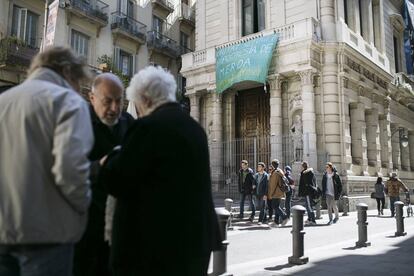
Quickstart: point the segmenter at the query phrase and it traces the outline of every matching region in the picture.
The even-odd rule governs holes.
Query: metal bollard
[[[348,211],[349,213],[349,200],[348,196],[344,196],[342,197],[343,201],[343,212],[342,216],[349,216]]]
[[[396,211],[396,222],[397,232],[395,232],[395,236],[397,237],[400,236],[404,236],[408,233],[404,232],[404,224],[403,209],[404,203],[400,201],[398,201],[394,203],[394,204]]]
[[[357,220],[358,228],[358,240],[356,243],[356,247],[366,247],[371,245],[371,243],[367,241],[367,226],[368,224],[367,219],[367,215],[368,205],[363,203],[359,203],[358,205],[357,203],[357,208],[358,222]]]
[[[214,251],[213,254],[213,272],[211,276],[221,275],[226,273],[227,269],[227,247],[229,243],[227,240],[227,225],[230,215],[230,213],[226,210],[222,208],[215,208],[218,218],[221,234],[223,239],[222,244],[222,249],[219,251]]]
[[[232,222],[233,216],[232,208],[233,200],[229,198],[226,198],[224,201],[224,205],[226,210],[230,213],[230,217],[228,221],[228,224],[227,229],[229,230],[233,230]]]
[[[288,259],[289,264],[294,264],[299,265],[307,263],[309,261],[308,257],[304,257],[304,236],[305,234],[303,221],[303,217],[306,210],[303,206],[295,205],[292,209],[293,218],[292,227],[292,236],[293,254]]]
[[[316,211],[316,215],[315,219],[317,219],[318,220],[324,218],[321,215],[321,199],[319,199],[318,202],[317,202],[315,207]]]

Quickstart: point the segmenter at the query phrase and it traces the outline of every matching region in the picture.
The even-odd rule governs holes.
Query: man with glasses
[[[107,198],[108,196],[99,180],[99,174],[101,166],[107,155],[114,147],[120,144],[128,128],[134,120],[131,115],[122,111],[124,87],[120,79],[112,73],[104,73],[97,76],[92,85],[92,90],[90,94],[90,99],[91,105],[90,110],[95,138],[94,146],[89,156],[91,163],[92,204],[89,209],[89,218],[86,230],[81,240],[77,245],[75,250],[74,271],[74,276],[87,275],[109,275],[108,268],[109,248],[104,238],[105,226],[105,213]]]

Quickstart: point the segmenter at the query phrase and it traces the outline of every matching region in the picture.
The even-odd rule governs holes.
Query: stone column
[[[283,132],[282,128],[283,124],[282,117],[282,91],[281,86],[282,83],[278,75],[274,75],[269,77],[270,93],[270,124],[271,142],[270,140],[271,148],[271,158],[276,158],[281,159],[283,155],[283,148],[282,150],[283,142]]]
[[[223,160],[222,151],[223,146],[222,115],[222,95],[212,91],[211,102],[211,114],[209,114],[209,119],[210,117],[209,124],[211,129],[210,140],[209,142],[210,146],[211,173],[212,177],[212,191],[218,191],[220,183],[223,183],[223,178],[222,180],[223,172],[222,174],[223,168],[222,164]]]
[[[313,86],[313,72],[310,68],[309,70],[305,70],[298,73],[301,79],[302,87],[302,95],[303,109],[302,113],[303,135],[303,159],[308,161],[310,166],[317,169],[317,159],[316,136],[316,129],[315,122],[316,118],[315,111],[314,95]]]
[[[411,171],[414,171],[414,131],[409,131],[408,133],[409,145],[408,145],[410,153],[410,163]]]
[[[402,170],[409,171],[410,169],[410,155],[409,146],[403,147],[403,146],[400,142],[401,160],[401,166]],[[404,129],[402,130],[402,134],[407,135],[407,131],[408,130]],[[398,134],[395,135],[399,135],[399,132]]]
[[[387,116],[385,114],[379,116],[380,137],[381,155],[381,167],[384,168],[389,168],[389,164],[390,160],[389,155],[389,149],[388,140],[389,142],[388,135],[388,127],[389,125],[387,120]]]
[[[401,161],[400,142],[398,130],[398,126],[394,124],[391,124],[391,132],[393,133],[391,138],[392,146],[392,155],[393,169],[396,169],[401,170]]]
[[[338,81],[338,75],[337,52],[336,45],[334,46],[325,45],[324,58],[324,64],[322,70],[323,107],[324,119],[324,128],[325,136],[324,140],[325,144],[325,150],[329,155],[330,161],[334,163],[338,168],[340,172],[344,169],[340,167],[342,162],[341,143],[341,127],[340,123],[341,119],[339,101],[340,103],[339,90],[344,88],[339,88]]]
[[[188,93],[188,96],[190,100],[190,116],[196,120],[198,123],[200,120],[200,94],[198,93]]]
[[[335,41],[336,39],[336,32],[335,11],[335,1],[333,0],[320,0],[320,11],[321,11],[320,15],[322,34],[322,39],[326,41]]]
[[[352,151],[352,155],[353,163],[357,165],[361,166],[362,175],[368,175],[367,169],[368,165],[367,154],[366,131],[365,112],[363,103],[351,103],[350,118],[351,116],[351,135]]]
[[[227,90],[223,96],[223,139],[226,141],[230,141],[235,139],[235,110],[236,106],[235,99],[236,92],[232,90],[228,91]]]
[[[368,165],[376,168],[376,172],[379,172],[381,168],[381,159],[380,150],[381,152],[380,143],[379,130],[378,113],[377,109],[366,110],[366,120],[367,128],[366,132],[367,140],[367,151]]]

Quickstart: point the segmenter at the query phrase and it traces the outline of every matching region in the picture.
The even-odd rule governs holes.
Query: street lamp
[[[392,137],[398,130],[399,135],[399,139],[400,143],[404,148],[407,147],[409,142],[408,137],[404,132],[404,128],[400,127],[399,128],[393,131],[391,135]]]

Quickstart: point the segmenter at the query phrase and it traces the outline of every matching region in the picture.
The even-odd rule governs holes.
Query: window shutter
[[[115,47],[114,49],[113,66],[115,68],[112,68],[116,70],[120,70],[122,69],[121,64],[122,60],[121,62],[120,53],[120,49],[119,47]]]
[[[27,14],[27,9],[23,8],[22,7],[19,11],[18,31],[17,34],[18,38],[22,39],[20,40],[25,40],[26,36],[26,32]]]
[[[137,55],[133,54],[132,56],[131,54],[131,72],[130,76],[132,77],[135,74],[136,70],[136,61]]]

